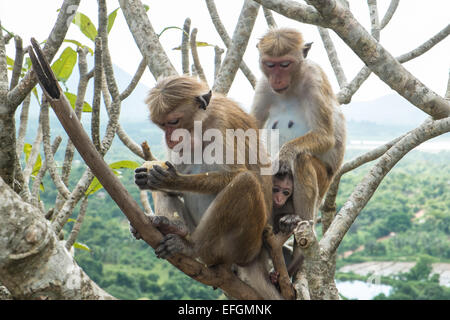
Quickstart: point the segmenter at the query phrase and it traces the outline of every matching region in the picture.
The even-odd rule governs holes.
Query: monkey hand
[[[166,161],[167,169],[163,169],[162,167],[157,165],[153,166],[153,168],[149,170],[147,184],[151,189],[164,189],[169,190],[173,189],[177,190],[177,185],[181,182],[182,178],[178,173],[174,166],[170,162]]]
[[[293,166],[293,162],[296,156],[296,152],[294,152],[294,148],[288,143],[285,143],[280,150],[278,156],[278,167],[279,169],[275,172],[284,173],[293,173],[292,166]]]
[[[193,256],[193,249],[189,242],[185,239],[181,237],[177,234],[168,234],[163,238],[159,244],[159,246],[155,249],[155,253],[158,258],[168,259],[169,258],[176,254],[183,254],[187,256]]]
[[[300,223],[301,219],[300,217],[294,214],[288,214],[290,215],[283,216],[279,221],[279,231],[285,234],[291,234],[297,226]]]

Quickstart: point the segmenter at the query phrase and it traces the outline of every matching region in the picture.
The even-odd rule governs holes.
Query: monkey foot
[[[129,227],[131,233],[136,240],[141,240],[142,238],[142,237],[138,231],[130,224]]]
[[[269,278],[272,284],[277,286],[278,284],[279,276],[280,276],[279,272],[278,272],[274,270],[275,271],[271,271],[269,275]]]
[[[298,224],[301,220],[301,218],[294,214],[290,214],[292,215],[287,215],[283,217],[279,220],[279,228],[280,232],[287,234],[288,234],[292,233],[297,226]]]
[[[178,253],[180,253],[188,256],[192,256],[193,250],[185,240],[176,234],[167,234],[161,241],[159,245],[155,251],[156,256],[159,258],[167,259]]]
[[[188,232],[187,228],[185,227],[181,221],[172,221],[167,218],[168,217],[162,216],[149,216],[150,220],[153,225],[164,235],[173,234],[175,234],[183,238],[187,236]]]

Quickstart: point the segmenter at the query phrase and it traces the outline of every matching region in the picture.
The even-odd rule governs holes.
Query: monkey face
[[[282,94],[288,91],[289,87],[291,86],[292,78],[294,72],[298,67],[298,59],[296,59],[290,55],[286,55],[279,57],[274,57],[266,56],[261,59],[261,66],[262,70],[268,79],[271,87],[276,93]]]
[[[292,195],[293,183],[291,178],[287,177],[286,178],[282,180],[275,178],[273,180],[273,190],[272,188],[273,196],[273,205],[275,208],[279,208],[283,206],[290,197]]]

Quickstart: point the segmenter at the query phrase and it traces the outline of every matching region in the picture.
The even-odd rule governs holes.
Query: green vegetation
[[[346,258],[338,258],[337,267],[350,263],[376,260],[417,261],[419,255],[428,256],[427,262],[450,262],[450,213],[449,180],[448,163],[450,163],[450,152],[435,154],[412,152],[390,172],[366,207],[360,214],[339,248],[339,254],[351,250],[355,250],[363,246],[363,250],[354,253]],[[224,299],[222,292],[194,281],[164,260],[157,259],[150,247],[145,242],[134,240],[130,234],[128,222],[125,217],[105,191],[101,189],[89,197],[89,207],[77,241],[88,246],[90,251],[75,249],[75,258],[88,275],[102,287],[117,298],[126,299]],[[383,278],[383,282],[390,284],[394,288],[390,297],[377,296],[377,299],[426,299],[448,299],[448,289],[440,286],[435,277],[424,278],[425,271],[418,265],[417,269],[412,269],[409,274],[397,279]],[[342,179],[338,202],[339,208],[370,168],[371,163],[353,172],[346,174]],[[134,183],[133,172],[129,169],[119,169],[117,174],[135,199],[139,200],[139,192]],[[40,194],[46,204],[53,204],[57,193],[47,176],[44,181],[45,191]],[[113,148],[107,163],[115,162],[126,158],[125,153]],[[85,169],[80,165],[72,167],[71,189]],[[339,280],[364,279],[360,276],[337,273]],[[65,229],[66,237],[74,222],[69,222]],[[356,156],[355,152],[349,152],[347,159]],[[77,208],[71,218],[76,219]],[[159,149],[155,148],[156,154],[159,155]],[[136,160],[132,155],[127,159]]]

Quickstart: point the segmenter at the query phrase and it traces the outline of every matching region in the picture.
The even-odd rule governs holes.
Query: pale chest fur
[[[282,97],[275,97],[271,106],[268,118],[264,126],[265,129],[278,129],[280,138],[279,143],[280,148],[284,143],[297,137],[305,135],[311,128],[307,114],[306,106],[299,103],[298,98]]]

